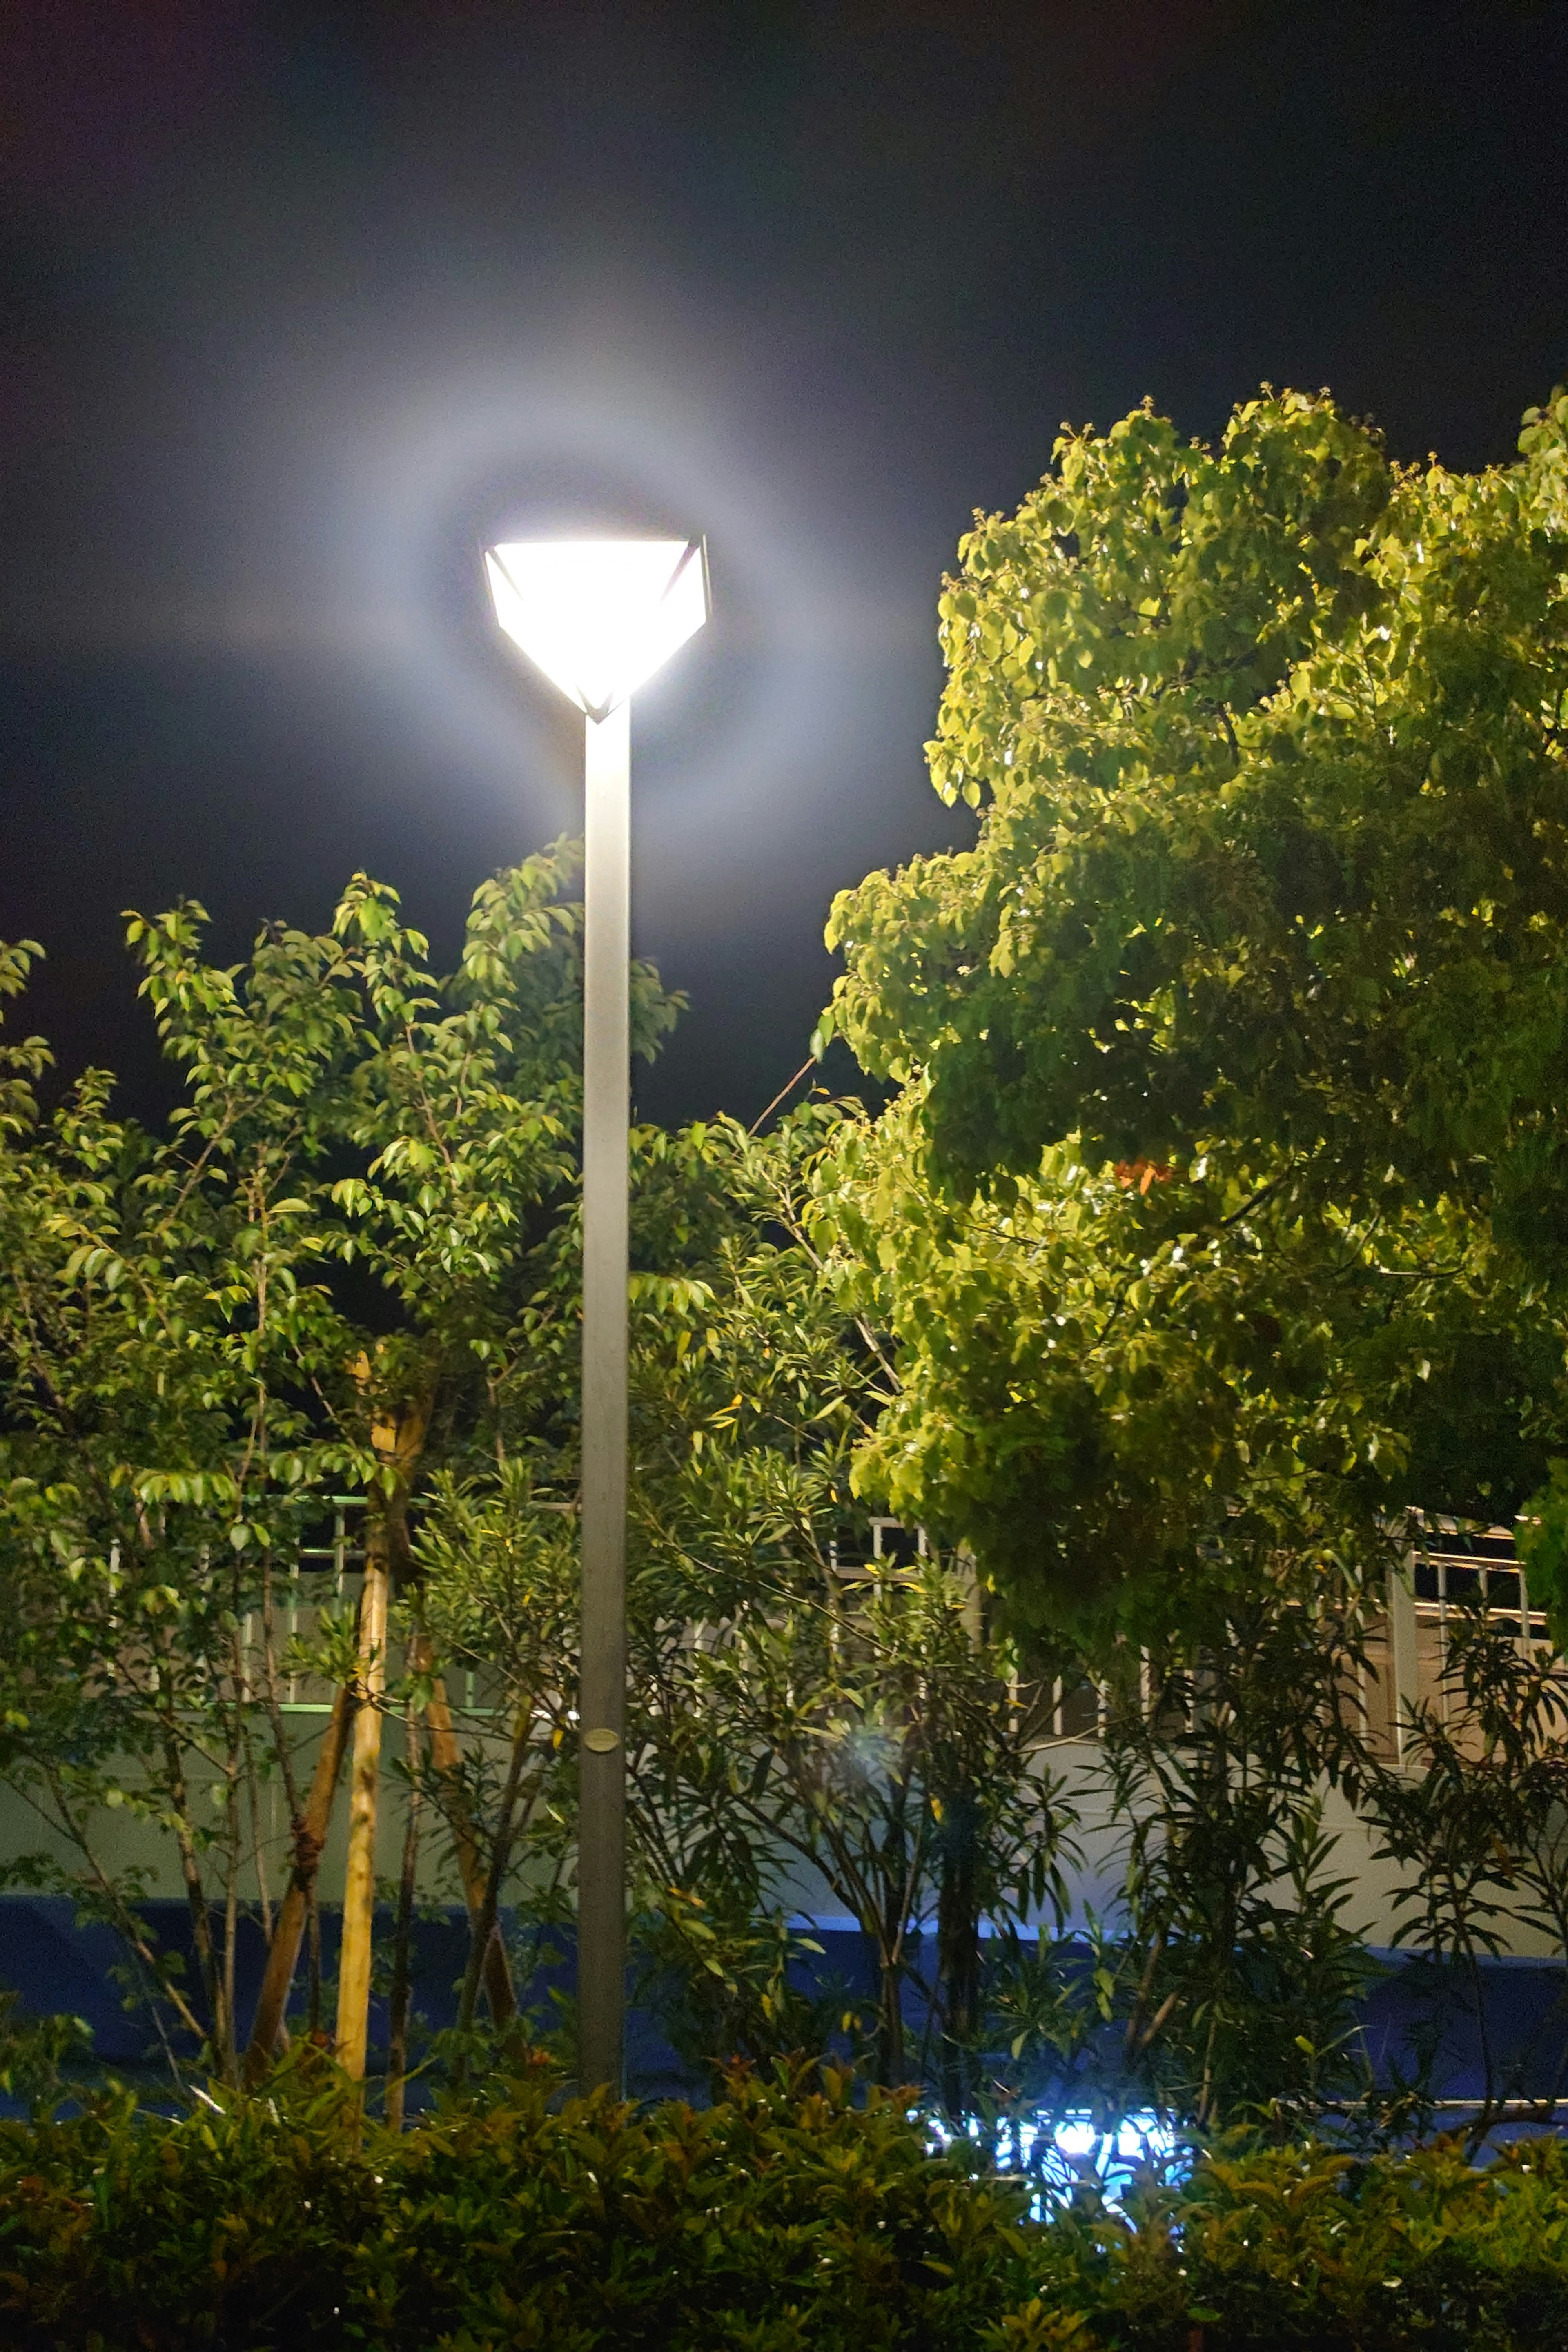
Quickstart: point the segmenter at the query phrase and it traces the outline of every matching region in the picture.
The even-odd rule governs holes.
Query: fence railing
[[[1412,1726],[1424,1714],[1457,1729],[1463,1747],[1466,1729],[1456,1721],[1464,1705],[1454,1667],[1452,1638],[1456,1626],[1479,1613],[1489,1625],[1510,1635],[1530,1654],[1553,1649],[1545,1612],[1531,1603],[1526,1573],[1517,1556],[1512,1528],[1498,1524],[1480,1530],[1437,1516],[1421,1522],[1403,1565],[1388,1573],[1383,1608],[1368,1614],[1354,1680],[1369,1743],[1390,1761],[1403,1761],[1412,1744]],[[1074,1685],[1058,1680],[1051,1687],[1041,1745],[1098,1742],[1105,1734],[1110,1700],[1106,1686],[1087,1678]],[[871,1551],[834,1560],[843,1581],[853,1584],[894,1565],[894,1573],[931,1556],[926,1531],[883,1517],[871,1521]],[[1568,1664],[1561,1660],[1565,1719],[1568,1716]]]
[[[1384,1606],[1366,1622],[1356,1692],[1371,1744],[1392,1760],[1403,1760],[1415,1716],[1426,1710],[1448,1726],[1461,1703],[1451,1669],[1453,1628],[1478,1612],[1533,1653],[1552,1646],[1544,1612],[1532,1603],[1510,1527],[1468,1529],[1450,1519],[1432,1518],[1400,1569],[1389,1572]],[[332,1704],[332,1685],[320,1675],[281,1671],[290,1653],[314,1639],[326,1610],[353,1611],[363,1574],[363,1549],[353,1538],[360,1497],[338,1496],[320,1542],[304,1545],[277,1577],[273,1647],[282,1679],[281,1702],[290,1714],[326,1714]],[[869,1519],[868,1539],[847,1539],[830,1549],[830,1565],[847,1591],[878,1578],[913,1576],[934,1551],[925,1529],[882,1514]],[[1096,1742],[1105,1732],[1109,1699],[1104,1686],[1088,1680],[1053,1683],[1042,1718],[1042,1745]],[[264,1672],[261,1613],[254,1609],[245,1621],[243,1649],[258,1686]],[[486,1713],[485,1696],[471,1675],[451,1700],[469,1711]],[[1564,1696],[1568,1705],[1568,1661],[1563,1662]]]

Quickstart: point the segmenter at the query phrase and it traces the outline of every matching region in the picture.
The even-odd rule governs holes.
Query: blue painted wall
[[[111,1929],[76,1922],[70,1903],[58,1897],[0,1898],[0,1983],[14,1988],[33,2014],[68,2011],[89,2022],[100,2062],[130,2072],[158,2064],[157,2042],[146,2010],[130,2002],[122,1948]],[[1489,2041],[1497,2070],[1518,2069],[1521,2092],[1534,2097],[1567,2094],[1568,1970],[1530,1959],[1483,1962],[1481,2013],[1458,1983],[1449,1983],[1435,2088],[1456,2100],[1479,2096],[1484,2085],[1483,2035]],[[1380,2075],[1412,2062],[1415,2039],[1442,1983],[1436,1971],[1389,1956],[1387,1972],[1362,2002],[1361,2027]],[[454,2023],[468,1942],[466,1917],[454,1910],[416,1923],[416,2002],[426,2027],[436,2030]],[[688,2095],[699,2090],[646,2011],[633,2010],[627,2040],[631,2086],[642,2096]],[[858,1933],[834,1926],[812,1930],[824,1953],[812,1970],[869,1999],[877,1982],[873,1954]],[[554,1928],[542,1936],[522,2001],[548,2020],[553,1993],[570,1994],[574,1969],[571,1931]],[[247,2031],[265,1955],[258,1928],[242,1929],[237,1987],[242,2031]],[[193,1973],[188,1916],[183,1904],[161,1902],[145,1906],[150,1924],[165,1948],[182,1953]],[[378,1994],[371,2004],[372,2065],[387,2039],[386,2000]],[[324,1966],[334,1969],[339,1917],[323,1913]],[[302,1967],[296,1997],[302,2000]]]

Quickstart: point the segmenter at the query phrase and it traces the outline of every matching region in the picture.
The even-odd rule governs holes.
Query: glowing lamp
[[[595,721],[601,721],[656,672],[707,620],[710,609],[705,552],[701,541],[618,540],[505,543],[492,548],[485,558],[498,622],[532,663]]]

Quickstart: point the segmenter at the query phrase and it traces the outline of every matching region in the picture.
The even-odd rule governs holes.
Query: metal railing
[[[1515,1553],[1512,1530],[1500,1525],[1476,1531],[1446,1517],[1426,1521],[1402,1570],[1390,1572],[1385,1608],[1368,1618],[1357,1676],[1357,1696],[1373,1744],[1395,1759],[1404,1754],[1413,1717],[1424,1709],[1448,1726],[1460,1702],[1451,1670],[1453,1628],[1479,1609],[1491,1624],[1505,1628],[1530,1652],[1552,1647],[1544,1612],[1531,1604],[1526,1574]],[[273,1642],[279,1664],[317,1632],[324,1609],[353,1610],[363,1571],[363,1549],[350,1538],[362,1497],[334,1496],[326,1539],[303,1546],[279,1576]],[[869,1545],[847,1538],[829,1548],[830,1567],[850,1591],[876,1579],[901,1580],[935,1555],[924,1528],[879,1514],[868,1522]],[[1109,1703],[1107,1686],[1088,1678],[1075,1685],[1058,1678],[1050,1690],[1046,1744],[1097,1742],[1105,1733]],[[285,1675],[281,1702],[288,1712],[308,1715],[329,1713],[334,1694],[326,1678],[296,1671]],[[258,1686],[263,1671],[261,1612],[252,1609],[244,1623],[244,1653]],[[451,1698],[467,1712],[487,1713],[478,1677],[469,1672]],[[1568,1702],[1568,1664],[1563,1676]]]

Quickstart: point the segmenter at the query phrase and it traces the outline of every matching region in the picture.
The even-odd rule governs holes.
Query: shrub
[[[0,2337],[18,2352],[189,2352],[189,2347],[349,2346],[488,2352],[656,2346],[662,2352],[743,2345],[765,2352],[984,2345],[986,2328],[1027,2298],[1035,2283],[1022,2184],[972,2175],[959,2158],[931,2158],[903,2100],[873,2090],[858,2108],[843,2078],[826,2075],[819,2089],[735,2078],[728,2099],[701,2113],[676,2104],[645,2115],[599,2095],[552,2108],[547,2083],[521,2081],[497,2105],[437,2114],[399,2139],[355,2120],[337,2091],[216,2104],[184,2120],[133,2119],[123,2105],[40,2126],[0,2126]]]
[[[1559,2352],[1568,2341],[1568,2147],[1554,2138],[1517,2143],[1483,2171],[1471,2167],[1455,2140],[1362,2161],[1317,2143],[1281,2149],[1232,2140],[1204,2152],[1181,2187],[1146,2178],[1134,2185],[1119,2212],[1087,2198],[1058,2212],[1039,2231],[1038,2270],[1049,2289],[1003,2322],[995,2341],[1020,2352],[1114,2345],[1132,2352]],[[1061,2334],[1066,2312],[1084,2319],[1082,2338]]]
[[[438,2112],[399,2138],[359,2120],[331,2070],[307,2058],[261,2096],[207,2102],[188,2117],[150,2117],[109,2098],[70,2121],[0,2125],[0,2339],[10,2352],[256,2352],[322,2347],[405,2352],[1558,2352],[1568,2340],[1568,2151],[1557,2141],[1527,2142],[1478,2172],[1453,2144],[1362,2161],[1317,2145],[1287,2149],[1227,2141],[1201,2155],[1184,2183],[1143,2178],[1116,2209],[1089,2184],[1035,2220],[1027,2183],[975,2169],[972,2152],[933,2156],[904,2095],[871,2091],[858,2106],[845,2077],[731,2079],[726,2098],[702,2113],[677,2104],[643,2114],[599,2096],[558,2104],[542,2076],[517,2081],[497,2105]]]

